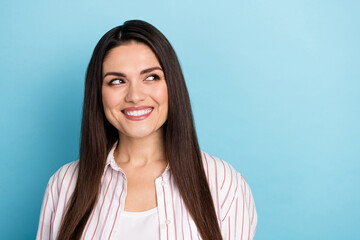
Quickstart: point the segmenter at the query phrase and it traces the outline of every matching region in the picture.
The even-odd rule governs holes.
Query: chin
[[[131,138],[135,138],[139,139],[144,138],[156,133],[156,131],[148,131],[144,130],[144,131],[139,130],[137,131],[129,132],[125,135]]]

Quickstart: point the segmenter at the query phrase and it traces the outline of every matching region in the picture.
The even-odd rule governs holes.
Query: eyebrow
[[[155,70],[159,70],[164,71],[159,67],[153,67],[145,69],[140,72],[141,75],[144,74],[151,72]],[[119,72],[108,72],[102,77],[104,78],[109,75],[119,76],[120,77],[126,77],[126,74]]]

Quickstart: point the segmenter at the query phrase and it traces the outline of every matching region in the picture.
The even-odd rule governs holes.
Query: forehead
[[[158,66],[160,68],[160,64],[156,56],[150,47],[143,43],[135,42],[130,42],[125,44],[124,44],[114,48],[109,51],[103,62],[103,73],[109,71],[120,70],[125,72],[127,71],[131,72],[132,71],[140,71],[146,68]]]

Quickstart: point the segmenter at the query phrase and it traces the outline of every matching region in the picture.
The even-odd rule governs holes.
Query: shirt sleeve
[[[53,193],[52,189],[54,185],[55,177],[55,173],[50,179],[47,185],[43,199],[40,215],[40,217],[36,239],[38,240],[45,239],[51,239],[51,235],[54,211],[54,202],[53,197],[54,193]]]
[[[229,180],[226,180],[222,203],[221,226],[222,234],[224,239],[228,239],[243,240],[253,239],[256,231],[257,223],[257,214],[254,199],[250,188],[244,177],[233,168],[229,165],[230,172],[229,176]]]

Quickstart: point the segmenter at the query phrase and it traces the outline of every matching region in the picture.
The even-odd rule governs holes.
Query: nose
[[[145,99],[146,95],[143,90],[140,84],[132,83],[130,83],[128,87],[127,93],[125,99],[126,102],[130,102],[135,104],[139,102],[140,102]]]

